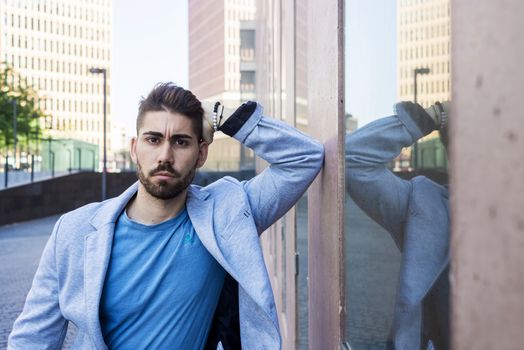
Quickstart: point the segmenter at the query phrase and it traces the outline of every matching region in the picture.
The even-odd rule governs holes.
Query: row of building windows
[[[21,15],[15,16],[15,14],[11,14],[10,19],[10,23],[8,23],[7,18],[8,18],[6,13],[4,13],[4,24],[9,25],[13,28],[21,28],[33,30],[50,34],[54,34],[83,39],[97,41],[103,41],[107,38],[109,38],[109,34],[104,30],[77,25],[73,25],[64,23],[57,23],[56,19],[47,21],[48,20],[24,16],[23,18]]]
[[[435,62],[431,63],[423,64],[424,67],[426,67],[430,68],[430,74],[449,74],[450,72],[450,65],[449,61],[444,61],[440,62]],[[411,68],[401,68],[400,71],[400,77],[401,79],[413,77],[414,71],[413,67],[409,67]]]
[[[91,65],[74,62],[68,62],[44,58],[35,57],[19,56],[11,55],[11,59],[9,63],[15,68],[38,70],[47,73],[55,72],[58,73],[73,74],[76,76],[93,76],[89,71]],[[110,75],[110,71],[108,71],[107,76],[109,79]]]
[[[234,20],[246,21],[255,19],[255,11],[253,10],[254,6],[254,5],[250,7],[246,7],[238,8],[234,7],[230,8],[228,12],[229,14],[228,18]]]
[[[436,81],[432,81],[418,82],[418,92],[421,93],[433,94],[436,93],[450,93],[450,82],[449,78],[444,80]],[[402,84],[400,86],[400,93],[402,96],[411,95],[414,93],[414,89],[412,81],[408,83]]]
[[[450,41],[436,44],[432,44],[421,46],[411,47],[405,48],[401,48],[399,52],[401,61],[406,60],[422,58],[430,58],[443,55],[449,55],[450,51]]]
[[[436,19],[441,18],[450,18],[450,8],[448,4],[444,5],[430,6],[424,6],[420,7],[415,10],[401,9],[400,16],[400,24],[407,24],[421,22],[425,22]]]
[[[73,113],[84,113],[99,114],[99,115],[103,113],[103,102],[90,102],[82,100],[61,99],[59,98],[53,99],[41,99],[39,102],[39,107],[44,110],[49,112],[54,111],[63,111]],[[110,114],[110,105],[108,102],[106,113]]]
[[[440,37],[449,37],[451,33],[449,23],[444,23],[439,25],[433,25],[415,28],[400,30],[400,40],[403,42],[412,42],[420,40],[425,40],[432,39]]]
[[[63,131],[78,131],[82,132],[84,131],[101,132],[103,126],[100,120],[89,119],[89,120],[80,119],[64,118],[57,118],[53,123],[52,128],[56,130]]]
[[[49,45],[46,39],[41,40],[40,38],[28,38],[25,36],[16,36],[12,34],[10,43],[13,48],[17,47],[23,49],[28,49],[41,51],[49,53],[58,53],[66,55],[85,57],[97,59],[110,59],[110,50],[98,47],[92,47],[94,46],[65,43],[58,41],[49,40]]]
[[[110,60],[110,50],[99,47],[95,47],[85,44],[85,45],[66,43],[59,41],[50,40],[24,36],[12,34],[10,42],[12,48],[28,49],[50,53],[58,53],[63,55],[67,55],[81,57],[86,57],[95,59]]]
[[[23,78],[23,81],[19,81],[14,75],[11,76],[12,84],[16,85],[21,83],[42,93],[51,92],[74,94],[99,95],[102,94],[102,85],[97,78],[97,82],[81,82],[74,80],[53,79],[46,77],[38,77],[32,76],[29,78]],[[109,83],[106,87],[106,92],[109,97],[111,91]]]
[[[111,0],[99,1],[76,1],[76,3],[65,3],[62,1],[30,0],[23,1],[17,0],[4,0],[4,4],[20,9],[35,11],[52,15],[66,17],[79,20],[88,20],[91,22],[95,21],[99,23],[110,23],[110,14],[107,10],[111,8]],[[100,9],[85,6],[90,4],[100,5]]]

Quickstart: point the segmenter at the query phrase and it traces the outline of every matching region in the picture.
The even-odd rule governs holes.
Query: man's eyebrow
[[[171,135],[170,139],[193,139],[194,137],[188,134],[180,133],[179,134],[175,134]],[[154,131],[147,131],[143,133],[142,134],[142,135],[147,136],[153,136],[161,138],[165,137],[164,136],[164,134]]]
[[[143,132],[142,135],[154,136],[159,137],[164,137],[164,135],[162,133],[153,131],[145,131],[147,132]]]
[[[173,134],[171,137],[171,139],[193,139],[193,137],[191,135],[187,134]]]

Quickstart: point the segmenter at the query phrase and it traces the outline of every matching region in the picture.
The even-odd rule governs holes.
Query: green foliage
[[[0,72],[0,150],[12,149],[14,142],[14,124],[13,112],[15,112],[16,118],[16,129],[19,148],[23,145],[28,148],[30,143],[35,143],[41,136],[40,120],[44,117],[44,112],[39,109],[37,105],[38,97],[36,91],[32,87],[28,86],[27,81],[5,63],[1,63]]]

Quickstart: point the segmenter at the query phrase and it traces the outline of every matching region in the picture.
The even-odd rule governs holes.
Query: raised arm
[[[403,102],[396,105],[396,115],[380,119],[369,124],[346,136],[346,186],[352,198],[362,210],[374,220],[390,232],[398,246],[402,247],[404,224],[407,213],[408,203],[412,188],[411,181],[403,180],[392,173],[385,165],[399,155],[402,148],[412,145],[415,141],[436,129],[435,122],[421,106],[408,102]]]
[[[8,339],[7,350],[38,349],[60,349],[67,332],[67,322],[64,318],[59,307],[58,294],[58,276],[56,267],[55,252],[55,247],[56,237],[62,218],[59,219],[46,245],[41,258],[40,263],[35,275],[32,286],[27,297],[23,310],[13,325],[13,329]]]
[[[219,129],[226,134],[233,137],[254,151],[256,155],[268,162],[269,166],[259,174],[250,180],[241,183],[246,192],[252,212],[259,234],[263,231],[289,210],[306,190],[319,172],[323,164],[324,150],[320,143],[283,122],[262,116],[262,107],[254,102],[248,102],[235,111]]]

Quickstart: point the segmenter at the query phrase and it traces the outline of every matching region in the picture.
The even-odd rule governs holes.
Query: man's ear
[[[207,161],[208,149],[209,145],[208,144],[206,141],[203,141],[199,143],[199,153],[197,162],[196,167],[198,168],[202,167],[205,163],[206,159]]]
[[[137,137],[132,137],[130,143],[130,155],[134,163],[137,164],[136,147],[137,141]]]

